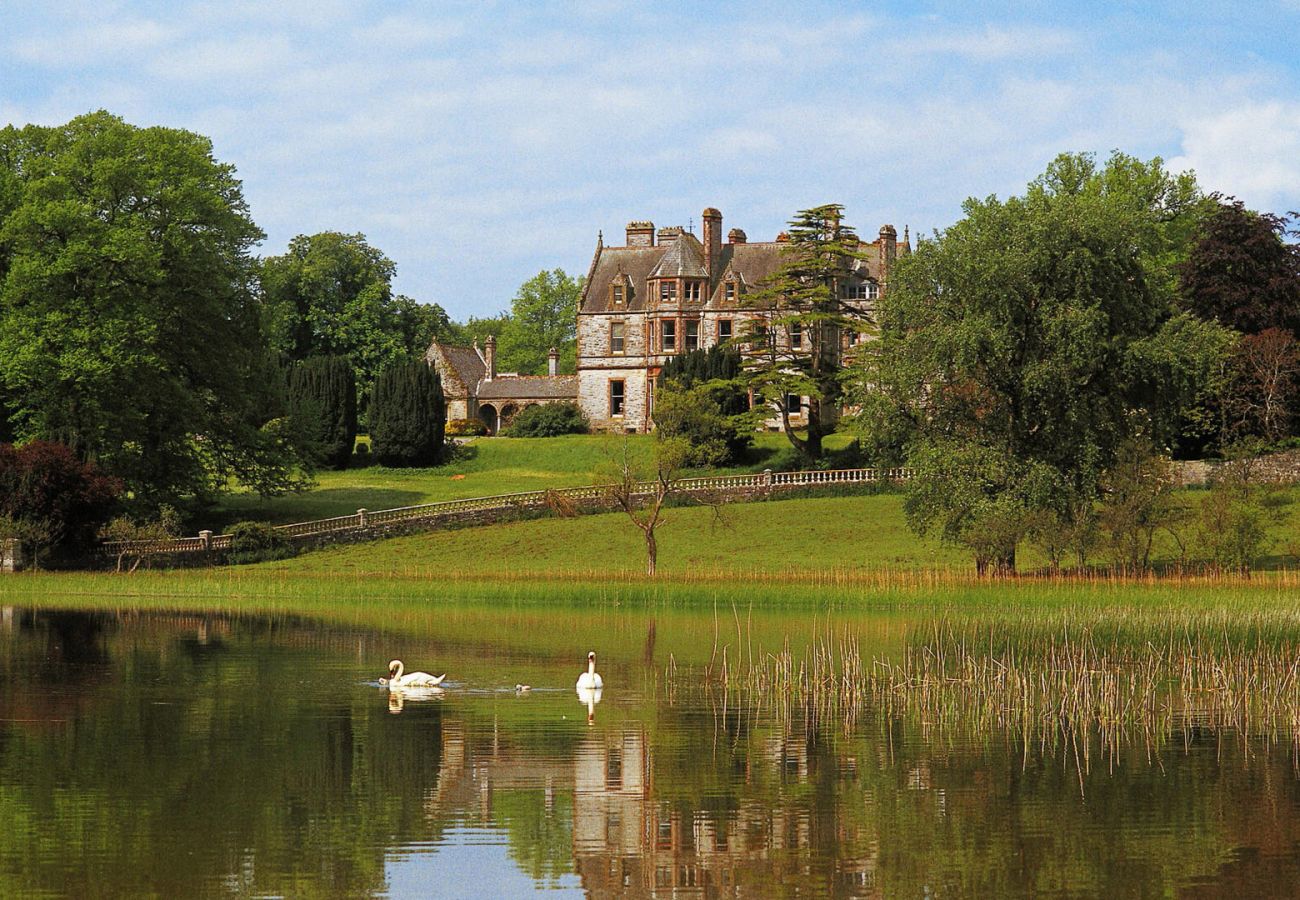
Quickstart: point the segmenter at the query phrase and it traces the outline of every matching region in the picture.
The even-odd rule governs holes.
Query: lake
[[[8,897],[1098,897],[1300,896],[1300,762],[1294,741],[1300,630],[1285,622],[1203,639],[1176,634],[1160,652],[1164,624],[1142,623],[1084,645],[1059,622],[1030,633],[990,622],[956,628],[923,614],[893,610],[840,616],[747,610],[490,608],[468,601],[437,610],[343,612],[331,617],[0,608],[0,896]],[[448,678],[441,693],[393,694],[377,683],[393,657]],[[597,699],[573,689],[591,648],[606,685]],[[849,648],[863,660],[860,669],[834,668]]]

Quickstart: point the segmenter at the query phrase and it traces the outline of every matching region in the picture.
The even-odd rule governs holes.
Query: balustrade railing
[[[611,486],[594,485],[458,499],[376,511],[360,510],[354,514],[277,526],[275,530],[292,539],[372,528],[396,523],[447,519],[462,514],[520,509],[524,510],[545,508],[558,499],[577,501],[603,500]],[[863,484],[907,480],[913,473],[908,468],[852,469],[776,472],[767,471],[757,474],[706,476],[680,479],[673,482],[673,492],[685,494],[783,489],[845,484]],[[142,554],[180,553],[229,548],[232,535],[203,532],[200,536],[167,540],[103,542],[100,546],[101,553],[112,555],[123,553]],[[656,490],[654,481],[637,484],[636,494],[651,495]]]

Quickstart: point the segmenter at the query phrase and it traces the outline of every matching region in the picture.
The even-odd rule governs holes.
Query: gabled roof
[[[648,278],[708,278],[708,273],[705,263],[703,247],[699,240],[689,233],[681,232],[650,273]]]
[[[472,391],[486,373],[486,363],[477,347],[465,347],[448,345],[435,341],[430,346],[425,359],[436,368],[444,380],[444,391],[449,397],[462,398]]]

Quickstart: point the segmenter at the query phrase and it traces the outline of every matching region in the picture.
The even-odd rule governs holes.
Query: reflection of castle
[[[494,730],[489,739],[468,735],[462,722],[444,721],[440,777],[426,804],[431,816],[442,818],[457,811],[474,810],[485,820],[491,817],[494,791],[544,787],[547,815],[555,809],[555,794],[572,792],[572,864],[591,898],[769,897],[774,885],[807,875],[811,858],[830,848],[858,845],[861,835],[848,833],[833,809],[816,817],[801,803],[765,802],[747,789],[738,807],[726,810],[700,808],[702,799],[684,790],[670,800],[656,792],[654,754],[645,728],[636,725],[608,731],[592,730],[580,739],[569,760],[539,757],[534,748],[517,746]],[[814,774],[805,740],[774,735],[756,739],[741,776],[746,782],[807,783]],[[868,840],[865,854],[851,860],[838,856],[833,872],[819,872],[820,879],[832,878],[838,895],[862,898],[880,895],[875,885],[876,845]]]

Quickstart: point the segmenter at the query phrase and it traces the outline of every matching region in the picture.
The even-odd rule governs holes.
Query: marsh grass
[[[702,687],[714,711],[752,723],[774,721],[787,732],[802,729],[808,736],[847,735],[871,722],[891,741],[897,730],[917,732],[929,743],[1004,743],[1024,756],[1072,759],[1082,778],[1100,757],[1113,767],[1134,747],[1154,761],[1165,748],[1206,740],[1237,740],[1246,750],[1285,748],[1300,771],[1300,611],[1284,608],[1251,612],[1222,608],[1175,614],[1132,608],[1088,613],[1077,609],[1015,617],[934,618],[913,629],[900,655],[865,655],[855,632],[827,617],[816,638],[797,650],[788,643],[770,652],[745,645],[739,616],[728,639],[700,672],[685,673],[675,665],[664,674],[672,698],[680,696],[684,679]]]

